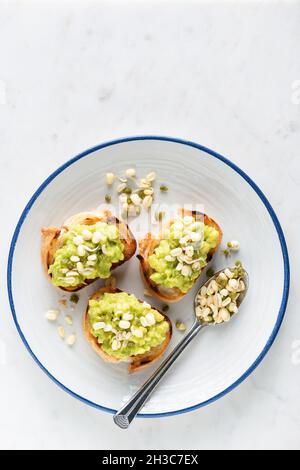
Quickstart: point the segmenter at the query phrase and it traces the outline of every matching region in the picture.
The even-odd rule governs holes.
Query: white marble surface
[[[300,2],[183,2],[156,2],[142,3],[82,1],[72,2],[6,2],[0,1],[0,205],[2,220],[1,238],[0,399],[0,448],[94,448],[98,449],[131,448],[203,448],[207,449],[228,448],[300,448],[300,339],[299,294],[296,290],[296,280],[300,278],[298,229],[300,220],[300,70],[299,53],[300,31]],[[46,377],[29,356],[16,332],[6,299],[5,272],[8,248],[13,229],[26,202],[41,181],[62,162],[84,149],[111,138],[135,134],[164,134],[195,140],[228,156],[254,178],[268,196],[278,215],[285,231],[290,253],[292,273],[291,294],[286,317],[276,342],[264,361],[246,382],[225,398],[203,409],[176,418],[137,420],[129,431],[121,431],[115,427],[110,416],[88,407],[67,395]]]

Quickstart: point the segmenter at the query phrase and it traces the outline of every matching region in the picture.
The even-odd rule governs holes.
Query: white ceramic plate
[[[68,330],[78,332],[78,340],[73,348],[69,348],[57,335],[57,325],[49,324],[45,319],[45,312],[50,308],[55,308],[62,293],[50,284],[42,271],[40,260],[40,230],[41,226],[60,225],[69,216],[77,212],[95,208],[102,202],[107,191],[104,173],[111,171],[118,174],[129,167],[135,167],[139,175],[143,176],[154,169],[157,173],[159,182],[167,183],[169,190],[167,194],[157,193],[157,202],[182,205],[186,203],[203,206],[204,211],[219,223],[224,233],[224,241],[238,239],[242,246],[239,254],[250,276],[250,288],[239,314],[230,323],[217,328],[210,328],[194,342],[171,370],[144,409],[142,416],[163,416],[191,410],[204,405],[224,395],[244,380],[260,362],[272,344],[281,324],[287,302],[289,283],[289,266],[286,245],[280,225],[270,205],[260,190],[240,169],[223,157],[208,149],[193,143],[171,138],[149,136],[123,139],[103,144],[84,152],[66,163],[51,175],[35,193],[22,214],[12,239],[8,267],[8,290],[11,309],[19,334],[30,353],[43,370],[66,391],[85,402],[102,410],[112,412],[119,408],[143,382],[152,369],[129,376],[124,365],[106,364],[98,357],[84,338],[81,329],[82,316],[89,294],[101,285],[101,281],[80,292],[80,301],[72,315],[75,319],[74,326]],[[135,258],[115,271],[119,287],[143,298],[143,288],[138,269],[138,262]],[[175,321],[179,319],[191,325],[194,288],[182,301],[172,305],[169,316]],[[218,253],[212,265],[218,270],[228,264],[223,255]],[[134,221],[132,229],[138,231],[138,221],[143,221],[139,230],[148,230],[144,218]],[[170,349],[183,333],[174,332]],[[158,306],[160,301],[150,301]]]

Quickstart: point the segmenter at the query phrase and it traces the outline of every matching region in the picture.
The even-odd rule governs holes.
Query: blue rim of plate
[[[240,175],[253,189],[257,194],[265,206],[274,224],[280,243],[282,252],[284,268],[284,275],[283,292],[281,304],[276,322],[272,332],[264,348],[255,361],[241,377],[223,391],[208,400],[186,408],[163,413],[143,414],[139,414],[138,417],[148,418],[172,416],[192,411],[207,405],[221,398],[239,385],[253,372],[263,359],[271,347],[277,335],[283,320],[285,313],[289,294],[290,274],[288,250],[282,228],[276,215],[273,209],[265,195],[248,175],[228,159],[216,152],[206,147],[191,141],[171,137],[150,135],[148,136],[135,136],[122,138],[108,141],[87,150],[69,160],[57,169],[43,182],[30,199],[23,211],[15,229],[12,239],[9,252],[7,270],[7,284],[9,301],[12,314],[17,330],[25,346],[35,361],[46,374],[50,378],[67,393],[85,403],[93,407],[109,413],[114,413],[117,411],[95,403],[79,395],[68,388],[54,377],[44,366],[33,352],[24,335],[18,322],[17,316],[14,305],[12,287],[12,270],[14,251],[21,228],[26,217],[34,203],[42,192],[55,177],[61,173],[72,164],[94,152],[107,147],[114,145],[132,141],[145,140],[152,140],[172,142],[193,147],[200,150],[221,161],[226,164]]]

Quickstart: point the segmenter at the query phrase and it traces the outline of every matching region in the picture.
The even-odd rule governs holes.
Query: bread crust
[[[100,221],[110,224],[116,224],[119,229],[121,238],[124,245],[124,259],[112,265],[112,270],[129,260],[135,253],[137,244],[135,239],[127,224],[114,217],[110,211],[106,210],[96,211],[82,212],[74,215],[65,221],[65,222],[61,228],[52,226],[41,229],[41,254],[42,266],[50,281],[52,282],[52,277],[48,271],[50,266],[53,262],[55,253],[62,245],[63,235],[72,229],[76,224],[85,225],[92,225]],[[85,287],[98,279],[98,278],[87,281],[79,286],[71,287],[65,287],[57,286],[62,290],[69,292],[75,292]]]
[[[137,256],[140,262],[140,269],[142,278],[147,289],[152,294],[161,300],[169,302],[176,302],[182,299],[188,292],[184,293],[177,288],[167,288],[157,284],[150,279],[150,277],[153,272],[148,260],[149,256],[153,253],[155,249],[159,244],[163,237],[161,233],[159,237],[155,238],[149,232],[139,243],[139,253]],[[183,209],[179,209],[179,214],[181,217],[186,216],[192,216],[199,220],[203,220],[205,224],[213,227],[219,232],[218,242],[215,248],[210,250],[207,257],[209,263],[219,248],[222,238],[222,231],[219,225],[212,219],[208,216],[197,211],[192,211]],[[164,228],[170,227],[174,223],[174,219],[170,219]],[[197,279],[196,278],[194,284],[201,274],[202,270]]]
[[[131,356],[128,360],[118,359],[108,354],[103,350],[102,345],[98,343],[97,338],[91,334],[88,318],[88,305],[83,318],[83,327],[84,335],[95,351],[104,361],[112,363],[129,362],[128,367],[128,372],[133,373],[142,370],[151,365],[161,357],[169,344],[172,334],[172,325],[170,319],[163,313],[156,309],[160,313],[162,314],[169,325],[169,330],[162,344],[152,348],[146,353],[135,356]],[[98,300],[105,293],[112,293],[123,292],[117,288],[107,287],[103,287],[93,294],[90,299]]]

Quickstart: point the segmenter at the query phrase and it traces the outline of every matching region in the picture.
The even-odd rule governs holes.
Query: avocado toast
[[[43,267],[51,283],[63,290],[71,292],[77,291],[99,278],[106,279],[110,277],[111,271],[131,258],[136,250],[136,242],[130,230],[126,224],[115,217],[107,210],[82,212],[69,218],[61,228],[55,227],[43,228],[41,232],[42,238],[41,254]]]
[[[104,287],[92,295],[84,315],[83,326],[85,337],[100,357],[106,361],[112,363],[125,362],[129,363],[127,372],[132,373],[147,367],[162,356],[170,341],[172,333],[171,323],[167,316],[152,307],[146,302],[141,301],[133,295],[112,287]]]
[[[205,214],[195,211],[180,209],[178,218],[169,221],[159,237],[154,238],[150,232],[139,243],[139,257],[141,273],[146,286],[156,297],[169,302],[175,302],[181,299],[193,286],[201,274],[203,269],[215,254],[222,240],[222,230],[216,222]]]

